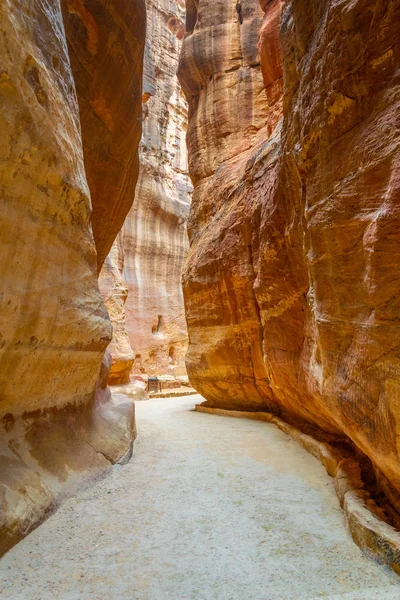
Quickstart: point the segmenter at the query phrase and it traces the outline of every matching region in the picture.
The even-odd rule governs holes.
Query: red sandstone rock
[[[399,183],[398,166],[400,162],[398,122],[400,91],[399,68],[400,2],[356,1],[314,3],[310,18],[306,20],[301,0],[293,0],[286,5],[281,38],[287,79],[285,141],[282,153],[292,158],[282,164],[282,181],[292,181],[294,208],[300,216],[298,227],[302,234],[303,277],[307,284],[304,308],[303,343],[298,358],[307,392],[318,398],[319,405],[329,412],[337,427],[357,444],[400,491],[400,468],[397,443],[399,356],[397,345],[400,289],[397,274],[397,257],[399,249]],[[283,317],[278,327],[283,334]],[[288,228],[288,216],[281,229]],[[287,183],[283,194],[289,193]]]
[[[279,130],[276,126],[280,116],[281,104],[278,97],[273,110],[269,110],[257,50],[257,33],[260,28],[263,14],[255,0],[243,5],[243,24],[240,25],[234,4],[199,2],[198,11],[187,14],[194,31],[185,38],[181,56],[180,77],[189,102],[190,118],[188,136],[190,174],[195,184],[189,223],[190,251],[183,282],[190,341],[187,363],[191,383],[214,405],[228,405],[236,408],[269,406],[272,396],[262,352],[262,331],[254,289],[258,259],[258,234],[263,198],[275,181],[275,168],[279,147]],[[269,140],[269,130],[276,132]],[[216,36],[211,45],[209,36]]]
[[[304,0],[263,2],[265,13],[260,36],[262,70],[267,98],[261,92],[253,31],[261,26],[255,1],[243,3],[244,25],[239,25],[232,6],[203,0],[190,4],[189,27],[182,54],[181,79],[190,103],[189,162],[195,189],[189,227],[191,245],[184,283],[190,342],[187,364],[191,382],[207,398],[209,406],[250,409],[266,408],[352,439],[391,483],[391,499],[395,504],[400,487],[400,467],[397,444],[399,380],[397,343],[400,288],[396,270],[399,245],[399,135],[398,131],[400,2],[314,0],[305,7]],[[279,5],[283,8],[280,41],[285,85],[282,134],[277,123],[281,109],[279,96],[282,85],[278,43]]]
[[[260,30],[259,39],[259,46],[261,66],[265,88],[269,102],[273,106],[274,102],[282,96],[283,90],[283,72],[282,65],[281,48],[279,36],[279,31],[281,19],[281,0],[272,0],[272,2],[265,0],[261,0],[261,6],[265,12],[263,23]]]

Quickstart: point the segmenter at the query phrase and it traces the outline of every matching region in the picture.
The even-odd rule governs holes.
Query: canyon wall
[[[1,55],[0,84],[1,159],[0,164],[0,184],[2,193],[0,263],[1,274],[0,395],[0,554],[33,528],[67,495],[88,479],[100,475],[112,462],[127,459],[135,433],[133,406],[112,398],[106,385],[110,358],[103,356],[111,336],[111,325],[97,285],[97,263],[108,249],[128,209],[135,180],[137,148],[141,130],[140,120],[124,123],[127,114],[140,115],[142,68],[145,28],[144,2],[120,0],[116,3],[71,1],[47,3],[42,0],[7,0],[0,4]]]
[[[397,264],[399,248],[399,127],[400,71],[399,67],[400,1],[356,0],[296,0],[261,2],[264,17],[257,1],[243,0],[239,16],[233,3],[189,0],[187,27],[179,75],[189,102],[190,118],[188,136],[190,171],[195,187],[189,224],[190,252],[183,282],[189,332],[188,372],[193,385],[206,397],[208,406],[271,411],[351,440],[373,461],[386,492],[399,507],[400,465],[397,439],[400,420],[399,283]],[[257,56],[257,31],[261,54]]]
[[[242,2],[241,16],[237,14],[234,3],[200,1],[197,5],[188,2],[187,17],[187,33],[182,50],[179,76],[189,103],[189,125],[188,129],[189,169],[194,185],[192,204],[188,227],[190,240],[190,250],[184,278],[185,301],[190,343],[187,358],[187,365],[191,383],[210,401],[219,406],[262,408],[272,402],[273,395],[263,357],[260,311],[254,288],[257,275],[260,220],[266,194],[276,180],[275,168],[279,151],[280,133],[279,121],[282,113],[281,70],[273,74],[276,91],[270,102],[266,98],[258,48],[258,34],[264,18],[258,0]]]
[[[99,271],[131,207],[138,175],[138,146],[141,136],[142,56],[145,33],[145,0],[118,0],[112,3],[106,0],[61,0],[71,63],[78,98],[86,174],[90,190],[92,203],[92,225],[97,254],[97,262]]]
[[[184,2],[180,0],[147,0],[147,38],[144,63],[143,111],[143,134],[139,150],[140,168],[134,203],[100,277],[100,287],[114,326],[114,338],[110,349],[113,359],[110,377],[111,384],[129,382],[129,375],[164,375],[181,376],[185,374],[185,356],[187,345],[187,335],[181,281],[182,267],[188,248],[186,225],[190,206],[191,185],[188,173],[186,142],[187,105],[177,78],[178,59],[184,31]]]
[[[111,359],[111,364],[109,374],[109,384],[124,384],[130,382],[130,372],[135,359],[135,355],[131,346],[126,326],[126,322],[125,305],[129,291],[126,283],[123,277],[124,255],[124,251],[122,243],[122,235],[120,234],[115,241],[103,265],[99,275],[99,289],[106,306],[113,328],[112,339],[108,349]]]

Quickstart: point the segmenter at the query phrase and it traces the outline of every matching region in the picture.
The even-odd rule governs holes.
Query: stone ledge
[[[163,392],[149,392],[149,399],[158,398],[164,398],[177,397],[193,395],[197,395],[198,393],[194,388],[190,388],[174,389],[170,389]]]
[[[377,516],[383,512],[371,498],[362,481],[360,467],[356,460],[347,456],[338,449],[325,442],[321,442],[295,428],[276,416],[266,412],[231,411],[223,409],[213,408],[201,405],[196,405],[196,411],[210,414],[240,418],[245,418],[272,423],[302,445],[304,449],[322,462],[328,474],[334,478],[335,490],[344,513],[346,525],[354,541],[366,555],[380,563],[390,567],[400,576],[400,532]]]

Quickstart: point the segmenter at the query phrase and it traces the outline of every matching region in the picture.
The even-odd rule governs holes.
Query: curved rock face
[[[91,229],[91,204],[84,163],[86,158],[81,136],[81,126],[73,71],[70,62],[60,5],[39,0],[7,0],[0,5],[1,50],[0,101],[1,142],[0,181],[2,193],[0,263],[1,267],[0,404],[1,439],[0,446],[0,554],[40,521],[68,493],[90,477],[98,474],[129,451],[133,435],[133,407],[111,401],[107,386],[107,361],[102,365],[103,356],[111,335],[111,325],[98,289],[96,274],[96,252]],[[142,2],[135,2],[130,17],[140,20],[144,14]],[[137,36],[136,72],[140,73],[140,44],[143,50],[143,36]],[[103,74],[105,78],[111,65],[103,64],[98,69],[97,79]],[[141,134],[139,125],[132,142]],[[84,3],[74,2],[77,11]],[[80,49],[77,44],[75,51],[79,59]]]
[[[254,290],[254,283],[257,275],[261,211],[265,193],[275,182],[275,169],[280,136],[277,126],[281,112],[281,100],[278,93],[270,108],[266,98],[257,45],[263,14],[257,0],[243,3],[241,15],[237,14],[234,3],[212,3],[202,0],[188,14],[187,25],[189,33],[184,42],[180,65],[180,79],[189,102],[189,119],[188,140],[190,173],[195,186],[189,223],[190,251],[184,279],[184,292],[190,343],[187,358],[187,365],[191,383],[211,402],[237,408],[250,405],[256,409],[272,402],[272,394],[262,354],[262,330],[258,305]]]
[[[368,456],[395,488],[400,491],[400,468],[397,443],[399,414],[399,362],[398,345],[399,285],[396,264],[399,247],[399,134],[398,125],[400,4],[397,0],[383,2],[317,0],[306,6],[303,0],[262,2],[265,13],[262,25],[257,2],[242,1],[243,24],[239,25],[233,6],[201,0],[191,6],[188,32],[182,53],[181,79],[190,103],[189,162],[195,189],[189,227],[191,245],[184,283],[190,342],[187,362],[190,379],[213,407],[257,409],[264,408],[316,425],[323,430],[350,438]],[[284,89],[283,120],[277,124],[281,110],[282,74],[278,54],[283,56]],[[263,82],[259,68],[254,33],[259,27]],[[280,10],[282,14],[280,36],[278,32]]]
[[[92,199],[92,224],[97,253],[97,262],[99,271],[132,205],[139,168],[138,149],[141,133],[142,58],[145,33],[145,0],[119,0],[112,2],[105,0],[61,0],[67,37],[70,50],[70,58],[78,96],[86,172]]]
[[[181,282],[182,266],[187,254],[188,243],[186,226],[192,188],[188,174],[186,142],[187,105],[177,79],[178,60],[184,25],[184,2],[175,0],[147,0],[147,41],[144,65],[143,114],[143,135],[139,150],[140,170],[134,203],[117,242],[121,258],[119,274],[128,289],[124,308],[115,320],[110,312],[114,326],[113,359],[110,382],[126,382],[133,363],[121,345],[120,340],[126,340],[126,333],[119,331],[119,323],[126,320],[126,330],[134,356],[132,374],[185,375],[185,356],[187,345],[187,335]],[[106,304],[110,311],[114,294],[105,293]],[[120,284],[116,283],[115,292],[117,297]]]
[[[400,284],[397,274],[397,257],[399,250],[399,96],[400,92],[398,39],[400,32],[400,3],[394,0],[386,3],[358,1],[313,3],[312,19],[305,19],[301,0],[287,3],[282,26],[284,65],[288,82],[286,94],[287,117],[284,153],[291,158],[283,166],[283,178],[299,182],[293,193],[302,221],[304,268],[307,285],[306,303],[307,309],[301,363],[307,388],[329,412],[338,427],[366,453],[399,490],[400,470],[397,434],[399,419],[399,354],[398,349]]]

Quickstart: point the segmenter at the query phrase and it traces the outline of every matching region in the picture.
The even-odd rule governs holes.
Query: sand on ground
[[[132,461],[126,466],[115,466],[105,479],[65,503],[59,511],[0,560],[0,600],[376,600],[400,600],[400,577],[363,556],[347,532],[332,481],[321,464],[272,424],[197,413],[192,410],[200,396],[138,401],[136,408],[139,435]]]

